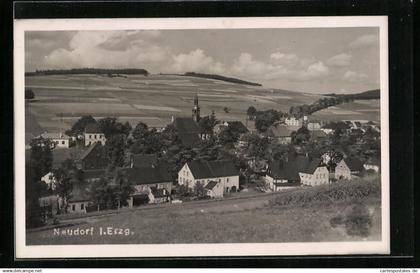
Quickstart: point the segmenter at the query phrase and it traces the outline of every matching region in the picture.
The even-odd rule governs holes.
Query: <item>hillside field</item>
[[[170,122],[172,116],[190,116],[194,95],[199,94],[199,102],[202,115],[209,115],[213,109],[218,119],[225,120],[238,120],[245,121],[247,107],[252,105],[260,110],[274,109],[288,112],[291,105],[309,104],[319,99],[321,95],[302,93],[226,82],[217,80],[193,77],[170,75],[125,75],[121,77],[109,77],[101,75],[50,75],[46,76],[26,76],[25,80],[26,88],[34,90],[35,100],[30,103],[26,104],[27,119],[31,121],[26,127],[27,133],[33,132],[35,134],[42,130],[53,132],[62,131],[69,128],[81,115],[91,115],[95,117],[116,116],[122,121],[128,121],[134,126],[139,120],[153,127],[164,126]],[[379,111],[379,103],[366,103],[351,111],[357,119],[370,119],[374,113]],[[325,119],[333,119],[341,112],[346,116],[349,110],[343,105],[335,108],[334,113],[328,112],[319,116]],[[229,112],[225,114],[224,107],[229,107]]]

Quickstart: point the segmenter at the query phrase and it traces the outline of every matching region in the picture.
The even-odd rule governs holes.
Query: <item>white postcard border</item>
[[[261,256],[284,255],[323,255],[368,254],[390,254],[390,221],[389,198],[389,140],[388,89],[388,16],[333,16],[329,17],[272,17],[206,18],[156,18],[122,19],[27,19],[14,21],[14,103],[15,115],[14,119],[15,191],[15,258],[55,258],[104,257],[172,257],[215,256]],[[382,232],[381,241],[369,242],[266,243],[205,244],[153,244],[95,245],[56,245],[26,246],[25,209],[25,150],[24,77],[25,60],[24,43],[24,31],[81,30],[125,30],[148,29],[229,29],[284,28],[329,28],[346,27],[379,27],[380,33],[380,82],[381,148]]]

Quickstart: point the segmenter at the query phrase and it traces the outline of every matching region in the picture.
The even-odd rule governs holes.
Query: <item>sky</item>
[[[259,29],[141,30],[89,31],[35,31],[25,32],[25,72],[48,69],[63,69],[87,67],[94,68],[143,68],[152,73],[174,73],[199,72],[223,75],[260,83],[265,87],[313,93],[346,93],[359,92],[379,88],[379,28],[372,27],[358,28],[345,28]]]

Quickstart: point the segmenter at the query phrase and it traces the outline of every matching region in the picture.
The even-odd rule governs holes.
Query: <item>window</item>
[[[95,133],[94,138],[97,139],[97,135]]]
[[[102,139],[102,135],[99,135],[99,138]]]
[[[62,141],[63,146],[65,143],[65,141]]]
[[[75,210],[76,207],[74,203],[72,206],[72,211],[76,211]]]
[[[84,210],[84,204],[83,202],[80,206],[80,209],[83,210]]]
[[[229,182],[229,178],[227,178],[226,181]]]

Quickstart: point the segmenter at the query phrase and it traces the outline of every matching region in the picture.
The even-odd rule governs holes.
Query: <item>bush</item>
[[[330,185],[324,185],[305,189],[307,190],[296,191],[276,197],[272,202],[273,205],[281,206],[286,205],[305,205],[314,202],[328,202],[346,200],[361,200],[370,197],[380,197],[380,179],[372,181],[357,180],[353,181],[340,181]]]

